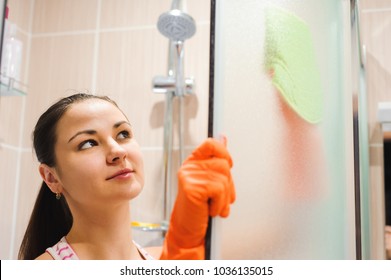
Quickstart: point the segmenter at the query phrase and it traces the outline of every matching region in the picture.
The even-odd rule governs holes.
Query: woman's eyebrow
[[[128,124],[131,128],[131,124],[127,121],[120,121],[116,123],[112,126],[115,128],[119,128],[118,127],[125,123],[126,124]]]
[[[76,134],[71,137],[68,141],[68,143],[70,142],[79,135],[84,134],[93,135],[97,133],[97,131],[93,130],[83,130],[76,133]]]
[[[88,129],[87,130],[83,130],[78,132],[74,135],[68,140],[68,143],[72,141],[73,139],[82,134],[94,135],[98,132],[96,130]],[[129,122],[125,121],[119,121],[113,125],[113,128],[117,128],[123,124],[128,124],[131,128],[131,124]]]

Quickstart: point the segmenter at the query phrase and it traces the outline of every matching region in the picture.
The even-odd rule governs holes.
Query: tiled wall
[[[36,160],[31,148],[31,133],[39,115],[52,103],[59,98],[77,91],[86,91],[96,94],[110,95],[117,102],[131,120],[138,141],[142,147],[145,159],[146,181],[144,191],[136,201],[132,202],[132,216],[136,219],[142,218],[154,222],[162,218],[163,180],[163,161],[162,156],[163,137],[164,95],[154,94],[151,89],[152,78],[157,75],[167,75],[168,40],[158,32],[156,25],[159,15],[171,8],[171,0],[9,0],[10,20],[18,24],[18,37],[23,41],[24,51],[23,81],[29,85],[26,97],[1,97],[0,104],[0,202],[1,208],[0,259],[15,258],[23,234],[41,181],[38,174]],[[197,23],[197,34],[185,42],[185,76],[195,76],[196,84],[195,96],[185,97],[185,144],[187,152],[200,143],[207,135],[209,67],[210,0],[186,0],[184,7]],[[173,174],[178,166],[175,152]],[[151,238],[147,236],[142,242],[146,242]],[[174,118],[174,129],[178,119]],[[176,136],[173,145],[177,146]]]
[[[384,243],[383,236],[384,220],[375,217],[384,217],[383,198],[384,187],[383,178],[383,137],[380,124],[377,119],[377,108],[379,102],[391,102],[391,38],[389,35],[391,31],[391,1],[387,0],[362,0],[359,2],[361,11],[360,14],[362,43],[365,48],[365,53],[366,59],[365,64],[367,91],[368,128],[369,132],[370,178],[371,216],[376,218],[371,220],[373,232],[371,234],[372,248],[382,248]],[[371,252],[373,258],[378,258],[383,256],[384,252],[375,251]]]
[[[16,232],[18,216],[21,212],[20,209],[29,209],[24,214],[25,216],[23,224],[25,225],[32,207],[33,201],[25,201],[35,194],[39,184],[37,178],[30,174],[37,173],[37,169],[33,167],[34,163],[32,156],[30,145],[23,146],[24,138],[30,139],[29,134],[24,134],[24,126],[26,102],[26,97],[20,96],[0,96],[0,103],[0,189],[1,193],[0,200],[0,213],[1,217],[0,222],[0,259],[15,258],[16,254],[13,246],[18,238],[21,234]],[[29,49],[31,39],[30,26],[30,21],[33,5],[33,1],[13,1],[8,1],[10,10],[9,15],[9,20],[18,26],[16,36],[23,44],[22,66],[21,76],[22,82],[27,83],[28,79]],[[27,191],[24,195],[23,204],[18,204],[19,194],[24,191],[20,188],[22,180],[26,187]],[[32,166],[28,169],[22,169],[26,162],[30,162]]]

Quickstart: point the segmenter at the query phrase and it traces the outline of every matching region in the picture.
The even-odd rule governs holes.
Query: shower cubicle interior
[[[160,245],[176,191],[176,171],[184,157],[209,135],[225,134],[234,163],[232,172],[238,194],[228,219],[214,218],[211,224],[211,258],[224,259],[332,259],[383,258],[381,224],[382,214],[374,213],[369,202],[368,141],[364,122],[353,124],[354,112],[365,122],[365,65],[360,59],[361,45],[351,48],[360,40],[356,8],[359,1],[337,0],[185,0],[181,1],[161,0],[8,0],[8,20],[17,25],[16,36],[23,46],[20,80],[26,87],[24,94],[0,96],[0,259],[15,259],[40,183],[36,160],[31,147],[31,132],[40,113],[59,97],[78,91],[111,96],[129,117],[144,155],[146,180],[142,194],[131,203],[135,240],[145,246]],[[159,21],[172,16],[170,10],[181,10],[173,14],[178,18],[194,20],[194,29],[189,37],[173,37],[159,29]]]

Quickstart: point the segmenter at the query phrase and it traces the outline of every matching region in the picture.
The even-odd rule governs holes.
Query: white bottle
[[[1,66],[1,82],[9,87],[13,87],[14,81],[20,82],[21,78],[20,74],[21,74],[22,51],[23,49],[22,42],[16,38],[16,30],[17,26],[5,19],[5,33],[2,51]]]

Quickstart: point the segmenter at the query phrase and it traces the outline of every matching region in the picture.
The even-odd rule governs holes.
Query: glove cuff
[[[160,260],[204,260],[205,258],[205,248],[204,244],[190,248],[184,248],[176,245],[175,242],[168,242],[167,237],[164,243],[162,253],[160,257]]]

